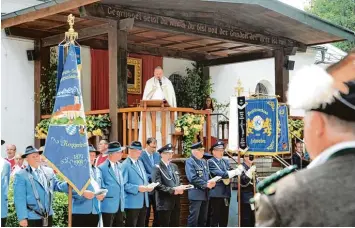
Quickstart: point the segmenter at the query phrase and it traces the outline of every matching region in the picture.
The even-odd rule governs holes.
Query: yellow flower
[[[187,136],[189,135],[189,131],[187,129],[185,132],[184,130],[184,135]]]
[[[176,127],[178,128],[175,128],[176,133],[177,132],[181,132],[181,128],[180,127]]]
[[[184,131],[188,131],[188,127],[186,126],[183,127]]]
[[[101,130],[102,129],[97,129],[97,135],[99,136],[103,136],[103,134]]]
[[[87,137],[90,138],[92,137],[92,133],[91,132],[87,132]]]

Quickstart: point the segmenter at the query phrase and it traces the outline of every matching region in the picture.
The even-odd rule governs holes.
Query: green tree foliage
[[[184,107],[193,108],[198,110],[203,108],[205,102],[207,97],[212,93],[212,86],[209,80],[205,80],[203,74],[203,67],[197,63],[193,63],[191,68],[186,68],[186,76],[182,76],[177,74],[172,75],[168,78],[172,81],[176,95],[177,101],[177,107]]]
[[[48,67],[43,69],[43,72],[41,76],[40,93],[40,101],[41,113],[44,114],[52,114],[52,113],[54,106],[55,98],[56,94],[57,74],[57,55],[56,50],[55,48],[51,48],[50,53],[50,63]]]
[[[305,10],[333,23],[349,29],[355,32],[355,0],[312,0],[310,6]],[[353,40],[352,42],[348,41],[343,41],[345,42],[340,42],[333,44],[344,51],[348,52],[354,48],[355,48],[355,43]]]

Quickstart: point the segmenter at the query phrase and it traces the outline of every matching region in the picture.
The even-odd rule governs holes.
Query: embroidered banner
[[[246,128],[246,114],[245,116],[246,104],[245,97],[243,96],[237,98],[238,108],[238,135],[239,149],[243,151],[244,151],[247,149]]]
[[[249,148],[248,151],[251,152],[264,154],[271,153],[275,153],[277,150],[277,130],[276,126],[277,121],[278,105],[276,98],[264,98],[260,99],[248,99],[246,108],[247,130],[247,144]]]
[[[65,60],[65,55],[66,47],[64,44],[60,44],[59,46],[58,44],[58,49],[57,74],[57,84],[56,91],[58,91],[63,71]],[[81,50],[80,46],[75,46],[75,49],[77,61],[79,72],[81,68]]]
[[[276,152],[290,152],[290,142],[289,137],[288,118],[288,110],[287,105],[283,104],[278,107],[278,151]]]
[[[63,69],[61,77],[49,128],[44,153],[44,155],[52,165],[55,170],[62,175],[65,180],[70,184],[77,193],[82,194],[90,182],[89,159],[89,151],[85,115],[83,105],[82,93],[80,85],[80,75],[78,70],[77,49],[74,45],[70,45]]]

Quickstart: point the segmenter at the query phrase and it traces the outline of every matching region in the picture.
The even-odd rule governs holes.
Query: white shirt
[[[165,78],[164,77],[160,80],[162,81],[162,86],[160,86],[159,80],[155,78],[154,79],[154,84],[157,88],[152,97],[150,98],[153,100],[161,100],[165,99],[165,96],[163,92],[162,87],[163,87],[165,83],[163,83]]]
[[[346,142],[342,142],[337,144],[330,147],[325,150],[314,159],[307,167],[308,168],[313,168],[320,165],[324,164],[329,158],[337,152],[341,150],[351,148],[355,148],[355,141],[348,141]]]

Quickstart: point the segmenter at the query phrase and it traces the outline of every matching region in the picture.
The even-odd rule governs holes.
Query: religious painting
[[[137,58],[132,58],[128,57],[127,60],[127,83],[128,93],[131,94],[141,94],[141,90],[142,74],[141,70],[142,68],[142,60]]]

